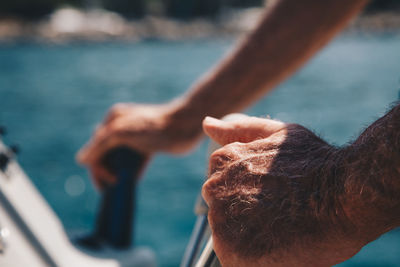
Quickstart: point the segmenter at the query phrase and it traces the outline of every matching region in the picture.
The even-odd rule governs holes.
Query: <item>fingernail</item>
[[[204,120],[204,122],[208,124],[212,124],[221,123],[221,120],[214,118],[215,117],[206,116]]]

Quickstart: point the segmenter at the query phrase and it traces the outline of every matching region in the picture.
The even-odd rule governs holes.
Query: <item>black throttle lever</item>
[[[131,247],[133,236],[133,228],[135,204],[135,195],[136,183],[146,160],[145,156],[127,147],[118,147],[109,152],[103,160],[103,164],[108,170],[116,175],[117,179],[117,183],[106,188],[103,192],[102,200],[97,217],[94,233],[77,239],[76,242],[80,245],[92,250],[101,250],[103,243],[117,249],[127,249]]]
[[[11,148],[10,149],[6,151],[2,152],[0,152],[0,169],[3,173],[6,170],[9,163],[11,159],[15,158],[15,155],[19,153],[19,149],[18,146],[14,145],[9,147]]]
[[[0,155],[0,169],[3,173],[5,171],[7,167],[10,160],[9,156],[5,153],[1,152]]]

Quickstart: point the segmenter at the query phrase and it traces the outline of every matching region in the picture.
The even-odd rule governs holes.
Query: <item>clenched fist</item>
[[[189,117],[175,116],[176,104],[172,102],[164,105],[122,104],[117,104],[112,107],[103,121],[98,127],[89,141],[78,153],[77,158],[78,162],[88,167],[97,186],[101,188],[106,184],[115,182],[115,177],[106,170],[102,161],[106,153],[112,149],[119,146],[126,146],[142,154],[145,159],[151,157],[154,153],[159,152],[181,153],[187,151],[197,143],[201,136],[201,129],[190,127],[192,124]]]
[[[330,145],[302,126],[272,120],[241,116],[235,121],[226,122],[207,117],[203,123],[204,131],[213,139],[224,147],[214,152],[210,157],[209,178],[203,186],[203,196],[209,207],[209,221],[213,234],[214,248],[223,266],[329,266],[342,261],[354,255],[367,241],[357,235],[356,226],[348,217],[344,206],[346,202],[345,180],[342,160],[344,151]]]

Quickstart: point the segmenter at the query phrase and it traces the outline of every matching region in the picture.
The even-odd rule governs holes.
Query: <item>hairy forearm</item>
[[[185,126],[190,132],[201,132],[201,121],[207,115],[217,117],[241,110],[258,99],[295,71],[332,38],[366,4],[367,0],[329,0],[325,1],[315,0],[281,0],[272,5],[265,13],[256,30],[242,42],[213,69],[196,83],[192,87],[188,93],[176,101],[176,109],[173,116],[176,121],[189,121]]]
[[[345,188],[347,193],[346,199],[347,215],[355,224],[360,226],[360,232],[367,232],[371,231],[379,235],[400,225],[400,105],[396,105],[393,109],[366,129],[355,142],[348,146],[345,150],[345,163],[344,161],[346,181]]]

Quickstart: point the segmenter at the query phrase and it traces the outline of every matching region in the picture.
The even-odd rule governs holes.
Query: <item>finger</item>
[[[127,103],[117,103],[110,108],[104,120],[104,124],[107,124],[111,122],[115,119],[125,114],[128,108],[132,107],[132,105]]]
[[[86,144],[77,152],[76,157],[77,162],[83,165],[87,165],[91,164],[99,158],[100,156],[99,157],[95,157],[93,156],[101,153],[97,151],[99,150],[98,142],[91,140]]]
[[[104,167],[103,162],[102,164],[103,160],[98,162],[94,163],[88,165],[92,178],[93,181],[96,187],[100,190],[104,189],[105,186],[114,184],[118,181],[118,177],[113,173],[111,173],[108,169]],[[150,155],[142,155],[143,157],[136,167],[137,171],[132,178],[138,178],[141,176],[150,160]]]
[[[224,195],[224,191],[226,191],[226,187],[224,178],[218,175],[218,177],[213,177],[205,181],[205,182],[202,187],[201,193],[203,198],[208,206],[211,208],[215,208],[215,206],[216,200],[220,199],[220,197]]]
[[[116,142],[117,136],[113,134],[110,128],[111,127],[99,126],[93,136],[91,140],[80,149],[77,154],[76,158],[78,162],[84,165],[92,164],[99,160],[104,154],[107,151],[116,145],[117,145],[117,140]]]
[[[106,185],[114,184],[117,180],[115,176],[99,164],[95,165],[88,166],[92,177],[92,181],[93,181],[95,185],[99,190],[103,190]]]
[[[281,130],[286,127],[285,123],[279,121],[259,118],[242,115],[235,120],[229,121],[225,121],[217,119],[210,117],[206,117],[203,121],[203,127],[204,131],[208,136],[221,145],[225,145],[234,142],[238,142],[247,143],[259,139],[266,138],[275,133]]]
[[[106,134],[105,135],[106,130],[104,125],[100,124],[96,128],[90,140],[80,148],[75,157],[76,161],[81,164],[86,165],[90,164],[91,163],[89,160],[90,156],[93,152],[93,150],[96,150],[97,146],[100,141],[101,138],[105,138]]]
[[[81,148],[79,150],[76,154],[75,157],[76,162],[80,163],[78,164],[87,165],[88,163],[87,158],[88,150],[90,149],[89,147],[89,143],[87,143]]]

